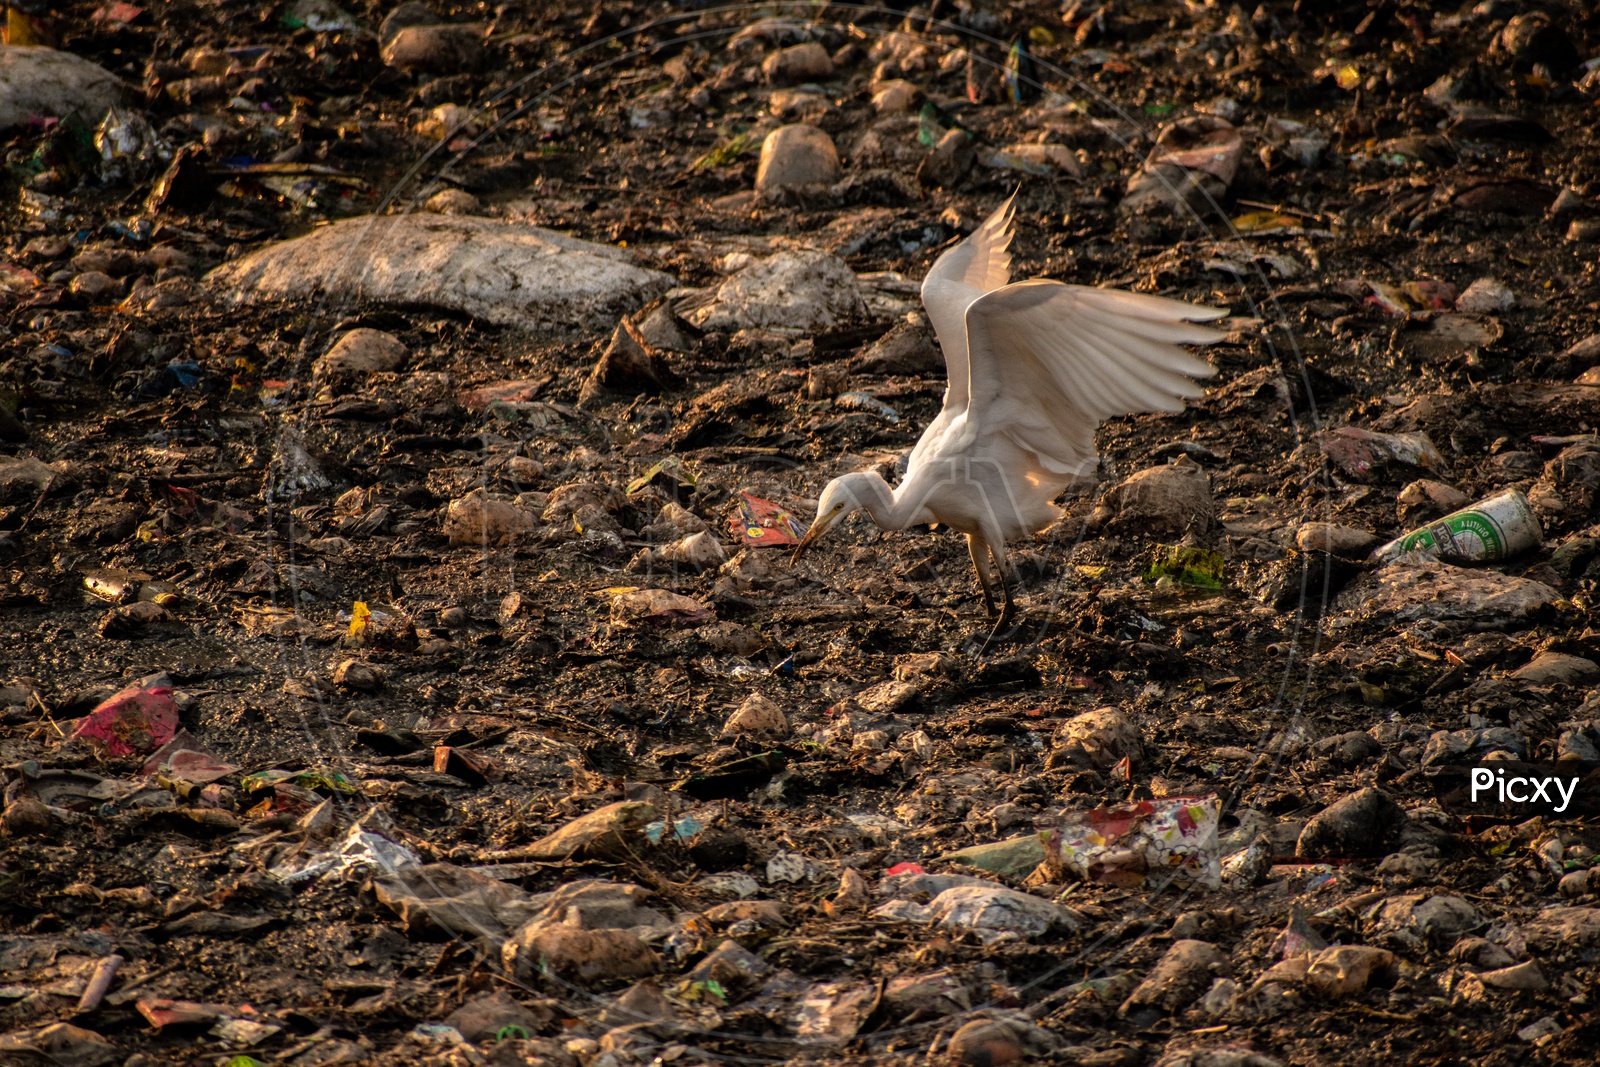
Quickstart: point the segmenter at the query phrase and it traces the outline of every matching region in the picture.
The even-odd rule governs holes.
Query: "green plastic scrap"
[[[647,485],[659,475],[664,474],[673,479],[678,485],[693,488],[697,487],[697,475],[683,463],[680,457],[670,456],[655,463],[642,474],[628,483],[625,490],[628,495],[632,495]]]
[[[260,1061],[248,1055],[237,1055],[226,1061],[225,1067],[265,1067]]]
[[[691,169],[696,172],[715,167],[727,166],[737,161],[754,143],[754,131],[746,131],[738,134],[719,145],[711,149],[694,161]]]
[[[1208,589],[1221,589],[1224,563],[1221,553],[1215,550],[1179,545],[1161,544],[1152,548],[1152,558],[1143,575],[1145,582],[1156,582],[1164,579],[1171,584]]]
[[[496,1030],[495,1041],[498,1043],[513,1039],[526,1040],[531,1036],[525,1028],[516,1024],[508,1024]]]

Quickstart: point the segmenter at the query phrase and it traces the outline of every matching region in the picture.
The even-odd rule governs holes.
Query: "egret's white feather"
[[[999,289],[1009,283],[1011,258],[1008,249],[1012,237],[1013,197],[1009,199],[964,240],[941,255],[930,270],[921,287],[922,300],[946,361],[948,382],[945,403],[945,409],[965,407],[968,381],[966,310],[971,303],[986,293]]]

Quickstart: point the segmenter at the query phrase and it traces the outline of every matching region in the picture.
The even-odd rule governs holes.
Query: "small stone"
[[[821,80],[831,77],[834,72],[834,64],[831,56],[821,44],[814,42],[807,42],[782,49],[767,56],[762,63],[762,72],[769,84],[779,85]]]
[[[806,386],[807,399],[816,400],[830,399],[845,391],[847,383],[848,369],[846,365],[837,363],[810,367],[808,372]]]
[[[541,1011],[534,1011],[507,992],[497,991],[476,996],[445,1018],[445,1024],[454,1027],[469,1041],[476,1042],[492,1041],[508,1027],[520,1027],[526,1036],[531,1036],[554,1019],[552,1013],[541,1005]]]
[[[1397,496],[1397,515],[1402,523],[1412,525],[1448,514],[1467,506],[1472,501],[1468,495],[1442,482],[1431,479],[1422,479],[1408,483]]]
[[[477,197],[463,189],[449,188],[433,194],[423,205],[425,211],[441,215],[482,215],[484,211],[483,204]]]
[[[1549,988],[1550,984],[1536,960],[1531,960],[1498,970],[1485,972],[1477,975],[1484,985],[1493,988],[1506,990],[1539,992]]]
[[[122,294],[122,283],[102,271],[92,270],[76,275],[69,285],[70,292],[91,300],[116,298]]]
[[[559,923],[537,922],[524,927],[503,947],[504,962],[520,981],[543,975],[585,984],[641,977],[656,973],[660,967],[660,958],[640,937],[628,930],[614,929],[584,929]]]
[[[1565,237],[1569,241],[1576,243],[1594,243],[1600,240],[1600,219],[1576,219],[1569,224]]]
[[[1204,535],[1216,521],[1216,510],[1207,475],[1200,465],[1187,457],[1181,457],[1173,463],[1138,472],[1106,492],[1093,517],[1098,522],[1110,521],[1116,528],[1181,536],[1189,531]]]
[[[1553,652],[1545,652],[1537,656],[1527,664],[1511,673],[1511,677],[1535,686],[1564,685],[1581,685],[1600,679],[1600,664],[1585,657]]]
[[[772,967],[732,939],[725,941],[703,959],[684,976],[689,981],[715,981],[727,985],[747,988],[772,972]]]
[[[1296,847],[1296,856],[1305,859],[1379,857],[1391,852],[1406,817],[1403,809],[1386,793],[1374,787],[1368,787],[1341,799],[1309,820],[1300,834]]]
[[[921,93],[917,86],[902,79],[894,79],[875,86],[872,95],[872,103],[877,112],[882,115],[892,115],[906,112],[915,104]]]
[[[1331,947],[1316,955],[1306,973],[1306,984],[1309,989],[1324,996],[1338,998],[1355,995],[1373,984],[1388,984],[1397,976],[1398,964],[1393,954],[1383,949],[1367,946],[1352,945]]]
[[[584,385],[580,404],[599,396],[604,389],[618,390],[631,396],[641,392],[657,393],[681,382],[660,356],[648,349],[637,332],[625,321],[614,329],[609,343]]]
[[[947,188],[954,187],[970,170],[977,154],[971,134],[962,129],[952,128],[944,133],[931,152],[920,164],[917,173],[918,182],[925,186]]]
[[[531,513],[506,500],[492,497],[481,487],[450,503],[446,510],[444,531],[451,544],[490,547],[507,545],[536,531],[540,521]]]
[[[762,145],[755,186],[758,191],[767,192],[784,187],[817,184],[830,184],[838,180],[842,172],[836,147],[829,135],[814,126],[806,124],[793,124],[780,127],[768,134]]]
[[[58,828],[58,819],[48,806],[33,797],[23,796],[11,801],[0,818],[0,830],[6,837],[51,837]]]
[[[477,68],[483,60],[484,27],[476,24],[411,26],[400,30],[381,48],[381,58],[386,65],[408,71],[425,71],[440,74],[452,74]]]
[[[1515,296],[1508,286],[1498,280],[1490,278],[1480,278],[1471,283],[1456,300],[1456,310],[1476,314],[1497,314],[1510,309],[1516,302]]]
[[[1058,729],[1054,741],[1057,750],[1100,769],[1110,768],[1125,758],[1137,763],[1144,755],[1140,730],[1117,708],[1108,706],[1079,714]]]
[[[346,659],[338,665],[333,676],[333,683],[340,688],[361,693],[375,693],[384,688],[386,681],[383,671],[371,665],[355,659]]]
[[[358,376],[397,370],[404,362],[408,352],[406,345],[390,333],[370,328],[357,328],[346,333],[314,364],[313,373],[319,377]]]
[[[1362,529],[1323,522],[1308,522],[1302,524],[1296,532],[1296,545],[1302,552],[1323,551],[1346,559],[1361,559],[1379,543],[1380,539],[1375,533]]]
[[[1127,1014],[1141,1008],[1154,1009],[1167,1014],[1178,1012],[1192,1003],[1211,986],[1213,978],[1228,968],[1228,956],[1210,942],[1183,938],[1174,943],[1121,1007],[1120,1014]]]
[[[789,721],[780,707],[762,694],[756,693],[750,695],[728,719],[719,736],[725,739],[741,736],[783,737],[790,733]]]

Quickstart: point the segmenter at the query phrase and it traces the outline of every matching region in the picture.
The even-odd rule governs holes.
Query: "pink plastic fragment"
[[[903,874],[925,874],[927,873],[921,865],[911,862],[901,862],[891,867],[885,872],[885,876],[891,877]]]
[[[176,733],[179,717],[170,682],[162,675],[159,681],[132,686],[117,693],[103,702],[81,721],[70,735],[71,739],[87,739],[107,756],[120,757],[149,753],[170,741]]]

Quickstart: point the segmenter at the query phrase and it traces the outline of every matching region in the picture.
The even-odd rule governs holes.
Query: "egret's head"
[[[829,482],[820,497],[815,518],[804,537],[796,548],[793,559],[797,560],[802,554],[842,519],[863,506],[862,496],[853,488],[855,476],[846,475]]]

